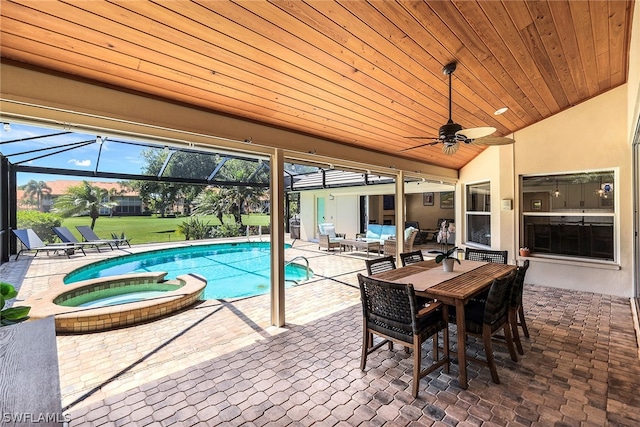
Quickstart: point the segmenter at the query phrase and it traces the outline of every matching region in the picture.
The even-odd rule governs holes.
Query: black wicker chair
[[[518,359],[511,334],[509,319],[509,309],[516,272],[514,271],[508,275],[493,281],[486,300],[470,300],[465,307],[465,320],[466,334],[483,338],[486,361],[467,355],[468,360],[489,366],[493,383],[500,384],[492,348],[492,336],[502,328],[505,340],[512,360],[517,362]],[[448,321],[455,324],[455,307],[452,306]]]
[[[378,280],[358,274],[363,312],[363,331],[362,352],[360,368],[364,371],[366,364],[367,356],[385,344],[392,350],[394,342],[413,349],[413,374],[412,395],[417,398],[420,379],[432,372],[440,366],[444,366],[444,370],[448,374],[450,361],[449,354],[447,307],[440,302],[436,302],[424,308],[420,309],[417,302],[413,286],[409,284],[400,284]],[[433,363],[425,369],[421,369],[422,351],[422,345],[429,337],[433,337]],[[444,349],[444,357],[439,359],[438,336],[438,331],[443,331]],[[383,339],[374,346],[373,335],[379,336]]]
[[[479,249],[470,248],[466,248],[465,253],[465,259],[468,260],[488,262],[496,263],[507,264],[508,255],[508,251],[499,251]],[[472,298],[472,300],[483,302],[485,302],[489,291],[486,291]]]
[[[518,325],[522,328],[524,336],[529,338],[529,332],[525,320],[522,302],[524,282],[525,275],[529,267],[529,260],[526,260],[522,266],[518,267],[514,281],[512,293],[509,310],[509,321],[514,341],[519,354],[524,354],[524,353],[518,330]]]
[[[423,255],[421,250],[418,250],[414,251],[402,253],[400,255],[401,262],[403,266],[423,261],[424,259]]]
[[[489,262],[496,263],[507,264],[508,256],[508,251],[483,250],[483,249],[466,248],[465,253],[465,259],[468,260]]]
[[[385,256],[387,257],[377,258],[378,259],[365,260],[367,271],[369,276],[387,271],[396,269],[396,265],[393,256]]]

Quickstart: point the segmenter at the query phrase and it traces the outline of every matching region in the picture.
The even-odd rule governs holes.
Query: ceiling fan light
[[[444,143],[443,147],[442,148],[443,153],[448,154],[446,155],[451,155],[455,154],[458,150],[459,146],[459,142],[457,142],[452,144],[450,143]]]
[[[457,132],[456,131],[456,135],[463,135],[466,139],[471,140],[478,138],[484,137],[490,135],[496,131],[496,128],[492,127],[477,127],[475,128],[463,129]]]

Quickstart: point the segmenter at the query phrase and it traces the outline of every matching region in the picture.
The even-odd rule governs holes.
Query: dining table
[[[445,272],[441,263],[437,263],[433,260],[425,260],[420,262],[370,276],[374,278],[391,282],[406,284],[412,284],[416,295],[438,300],[447,305],[456,307],[457,351],[460,387],[464,389],[468,388],[466,348],[466,330],[464,306],[474,297],[489,289],[494,280],[507,275],[517,268],[517,265],[502,264],[478,261],[460,260],[460,264],[455,263],[454,272]]]

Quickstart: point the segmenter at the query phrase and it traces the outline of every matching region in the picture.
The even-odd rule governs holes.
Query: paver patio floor
[[[351,425],[569,426],[640,425],[640,367],[629,299],[541,286],[525,285],[524,306],[531,337],[523,340],[525,353],[518,362],[511,361],[505,348],[494,346],[501,384],[493,384],[487,367],[469,365],[469,389],[463,391],[458,385],[455,361],[448,375],[438,370],[421,380],[419,398],[410,396],[412,357],[401,349],[383,349],[369,357],[366,371],[359,370],[362,318],[356,274],[365,271],[364,254],[319,252],[315,243],[297,241],[286,253],[287,259],[305,255],[315,274],[311,282],[286,290],[286,327],[270,327],[269,295],[233,301],[210,300],[165,319],[133,327],[98,333],[57,337],[63,404],[73,426],[131,425],[135,426],[248,425],[264,426]],[[46,288],[49,277],[92,259],[100,259],[106,255],[91,253],[85,258],[75,257],[70,260],[39,255],[3,265],[0,269],[0,280],[22,281],[19,299]],[[468,352],[482,354],[482,344],[469,340]],[[426,359],[431,357],[429,342],[424,346]],[[455,325],[450,327],[454,344]]]

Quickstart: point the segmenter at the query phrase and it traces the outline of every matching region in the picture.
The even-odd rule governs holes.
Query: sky
[[[33,126],[15,123],[5,124],[0,128],[0,153],[8,158],[10,163],[17,165],[27,165],[37,167],[73,170],[88,172],[104,172],[134,175],[145,175],[141,169],[147,165],[142,155],[143,150],[162,150],[166,148],[162,145],[145,142],[143,146],[139,141],[127,140],[119,136],[99,135],[67,131],[63,129]],[[109,182],[119,180],[79,176],[18,172],[16,185],[21,186],[31,181],[80,180]]]
[[[140,154],[144,147],[121,143],[125,139],[117,137],[112,139],[107,135],[101,135],[102,144],[96,142],[97,136],[84,133],[69,133],[62,135],[55,135],[66,131],[60,129],[37,127],[20,124],[11,123],[8,131],[4,125],[0,132],[0,153],[8,157],[11,163],[30,165],[41,167],[53,167],[84,171],[95,171],[97,166],[98,171],[128,174],[138,174],[144,164]],[[66,179],[79,179],[68,176],[24,173],[18,173],[18,185],[22,185],[33,179],[37,181],[46,181]],[[103,178],[95,179],[84,177],[80,179],[91,180],[110,181]],[[66,146],[66,144],[81,143],[76,146]],[[45,137],[33,138],[45,135],[51,135]]]

